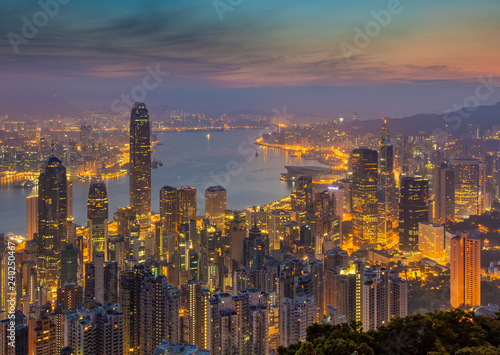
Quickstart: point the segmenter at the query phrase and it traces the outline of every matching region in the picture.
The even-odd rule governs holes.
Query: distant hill
[[[500,102],[490,106],[480,106],[474,111],[469,111],[465,109],[460,113],[464,116],[469,115],[467,118],[462,118],[459,112],[450,113],[446,115],[442,114],[419,114],[408,117],[387,119],[391,132],[396,133],[400,133],[404,135],[414,135],[420,132],[432,133],[434,129],[439,128],[444,129],[447,123],[445,119],[457,134],[463,134],[466,130],[468,124],[472,124],[479,125],[481,131],[490,129],[494,125],[500,125]],[[381,120],[367,120],[369,121],[348,122],[345,126],[356,126],[360,128],[360,132],[364,133],[375,132],[379,131],[381,124]]]

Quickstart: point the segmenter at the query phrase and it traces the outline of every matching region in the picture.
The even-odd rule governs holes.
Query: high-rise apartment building
[[[451,239],[450,252],[450,287],[451,295],[450,300],[451,306],[455,308],[464,307],[472,307],[481,305],[481,239],[463,232],[458,232],[456,236]]]
[[[118,264],[115,262],[104,262],[104,254],[98,254],[93,262],[85,264],[85,301],[88,302],[95,301],[100,304],[103,305],[110,302],[118,302]]]
[[[67,317],[64,325],[65,343],[72,348],[74,354],[90,355],[91,354],[116,355],[122,355],[125,353],[124,348],[124,316],[117,303],[109,303],[97,308],[89,309],[78,309],[77,312]]]
[[[131,355],[140,355],[140,337],[141,315],[140,310],[141,288],[142,282],[145,277],[144,267],[134,267],[129,270],[122,271],[120,275],[120,307],[123,313],[124,325],[124,349],[128,349],[128,353]]]
[[[180,305],[179,290],[168,283],[166,276],[162,275],[155,277],[148,275],[142,284],[140,294],[140,304],[139,308],[140,318],[140,324],[139,328],[141,349],[140,347],[140,354],[145,355],[152,354],[155,348],[161,344],[162,340],[166,340],[171,343],[175,343],[179,341],[179,333],[180,329],[179,316]]]
[[[145,234],[149,231],[151,210],[151,156],[150,127],[149,114],[145,103],[135,103],[131,110],[130,131],[130,161],[129,165],[130,202],[130,206],[137,211],[137,217],[141,230],[141,235]]]
[[[309,297],[303,296],[295,299],[284,298],[281,305],[280,324],[281,346],[287,347],[292,344],[306,340],[306,329],[315,322],[317,322],[318,312],[318,306],[314,304],[314,300]]]

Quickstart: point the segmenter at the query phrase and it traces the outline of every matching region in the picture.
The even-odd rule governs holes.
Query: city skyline
[[[133,1],[11,0],[0,6],[0,340],[0,355],[266,355],[500,353],[500,78],[500,48],[493,43],[499,31],[500,1],[360,0],[356,2],[279,0],[209,0]]]

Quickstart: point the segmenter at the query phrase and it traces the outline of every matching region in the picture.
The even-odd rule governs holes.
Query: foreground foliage
[[[364,355],[386,354],[411,355],[422,354],[479,355],[500,354],[500,318],[478,316],[470,312],[458,310],[444,312],[440,311],[424,314],[417,314],[402,318],[395,319],[389,324],[374,331],[363,332],[360,324],[355,322],[337,326],[316,324],[311,326],[307,329],[307,338],[305,343],[293,344],[287,348],[281,347],[277,350],[279,355],[322,354],[349,355],[353,354]]]

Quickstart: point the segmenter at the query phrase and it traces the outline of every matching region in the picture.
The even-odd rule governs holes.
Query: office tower
[[[65,324],[65,335],[66,339],[65,343],[72,348],[74,354],[80,354],[84,355],[89,354],[118,355],[124,354],[124,316],[118,304],[112,303],[107,304],[93,309],[78,309],[77,312],[67,317]]]
[[[403,251],[414,251],[418,249],[419,244],[418,233],[419,223],[428,221],[428,179],[413,177],[402,177],[400,185],[399,222],[399,249]]]
[[[149,113],[144,103],[135,103],[131,110],[130,133],[130,159],[129,168],[130,200],[130,206],[136,210],[141,231],[141,235],[145,235],[149,230],[151,209],[151,153]]]
[[[50,156],[41,167],[39,179],[38,218],[38,259],[39,263],[38,272],[39,279],[42,286],[46,286],[48,290],[55,290],[58,286],[60,274],[60,266],[61,252],[65,248],[67,241],[67,183],[66,170],[59,159],[54,156]]]
[[[174,343],[179,342],[179,332],[180,328],[179,319],[180,301],[179,294],[179,290],[168,283],[166,276],[162,275],[155,277],[148,275],[142,284],[140,295],[140,328],[139,326],[141,346],[140,350],[142,355],[152,354],[155,348],[164,340]]]
[[[434,171],[433,185],[434,195],[434,206],[433,223],[442,224],[455,221],[455,171],[448,167],[447,163],[442,163],[440,167],[436,167]]]
[[[163,186],[160,191],[160,219],[163,224],[163,230],[165,234],[171,231],[177,231],[178,225],[178,207],[177,188],[169,186]]]
[[[57,303],[62,306],[62,310],[75,310],[83,301],[83,287],[75,284],[76,283],[67,283],[57,290]]]
[[[76,282],[78,278],[78,251],[74,248],[72,244],[68,244],[62,252],[61,255],[61,280],[60,278],[61,285],[72,282]]]
[[[35,346],[35,354],[57,355],[59,350],[56,346],[56,325],[52,322],[50,318],[44,315],[36,323],[36,327],[34,331],[36,335]]]
[[[295,188],[291,194],[291,209],[298,213],[297,220],[299,224],[303,223],[305,221],[307,208],[313,203],[313,194],[312,177],[308,176],[301,176],[297,179]]]
[[[90,260],[93,261],[96,254],[105,252],[105,242],[107,238],[108,228],[108,200],[105,182],[98,180],[93,180],[89,187],[89,190],[87,204],[87,219],[89,231],[89,248]]]
[[[85,264],[85,302],[95,301],[100,304],[103,305],[110,302],[118,302],[118,264],[115,262],[104,262],[104,254],[98,254],[93,262]]]
[[[141,285],[145,275],[143,267],[134,267],[129,270],[122,271],[120,275],[120,307],[123,313],[124,333],[124,349],[128,349],[130,355],[140,355],[140,329],[141,325],[140,312]]]
[[[451,306],[455,308],[464,307],[472,307],[479,306],[481,302],[481,239],[463,232],[458,232],[456,236],[451,239],[450,251],[451,255],[450,262],[450,289],[451,295],[450,300]]]
[[[28,241],[34,239],[35,233],[38,233],[38,195],[33,195],[26,197],[27,215],[27,234],[26,236]]]
[[[355,245],[372,244],[377,242],[378,216],[378,199],[377,195],[378,179],[378,151],[362,148],[354,150],[352,154],[353,174],[353,215],[354,241]]]
[[[315,322],[317,322],[318,307],[314,304],[314,300],[311,298],[303,296],[296,299],[283,298],[281,309],[280,329],[281,339],[280,346],[287,347],[290,345],[300,341],[304,342],[306,339],[306,329]]]
[[[224,213],[227,208],[227,193],[226,189],[221,186],[213,186],[205,189],[205,218],[209,219],[213,223],[219,228],[223,228],[224,217]]]
[[[454,170],[455,174],[455,217],[462,219],[468,218],[471,215],[478,215],[484,212],[484,164],[478,160],[474,159],[454,159],[450,161],[450,168]]]
[[[285,227],[291,220],[290,213],[287,212],[281,209],[276,209],[268,212],[268,220],[269,242],[269,251],[280,250],[281,246],[280,240],[284,238]]]
[[[197,215],[197,193],[195,188],[190,186],[178,188],[176,188],[169,186],[164,186],[160,191],[160,220],[163,225],[163,229],[165,233],[172,231],[177,231],[183,223],[188,223],[191,219],[196,221]]]
[[[440,225],[435,223],[429,222],[419,222],[419,229],[418,236],[419,244],[418,249],[422,252],[423,256],[439,262],[444,262],[445,258],[445,230],[444,225]]]
[[[209,339],[210,335],[209,330],[210,320],[211,322],[210,313],[210,307],[209,300],[211,297],[210,292],[204,283],[203,283],[192,280],[187,283],[188,298],[187,299],[187,306],[189,314],[189,329],[191,329],[189,336],[189,343],[196,344],[202,349],[209,349]]]
[[[177,193],[178,203],[177,202],[178,209],[178,213],[179,223],[185,223],[183,221],[196,220],[197,216],[197,192],[195,188],[191,186],[186,186],[178,189]]]
[[[394,148],[390,141],[390,135],[387,121],[385,119],[380,133],[379,162],[379,180],[380,200],[380,214],[379,218],[378,243],[384,246],[392,245],[396,239],[396,229],[398,217],[397,196],[394,174]]]

